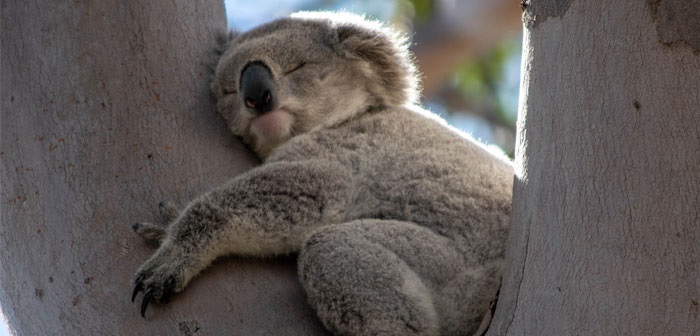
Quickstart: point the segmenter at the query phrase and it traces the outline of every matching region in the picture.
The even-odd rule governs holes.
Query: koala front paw
[[[179,215],[180,211],[177,206],[170,202],[164,201],[159,202],[159,212],[161,217],[162,223],[166,226],[175,221]]]
[[[134,281],[135,285],[132,295],[132,303],[140,291],[144,291],[144,295],[141,304],[141,314],[145,319],[145,312],[150,301],[154,300],[165,304],[172,295],[183,290],[186,284],[186,272],[184,260],[186,260],[185,256],[173,246],[162,246],[155,255],[144,264],[136,274]]]
[[[170,224],[176,220],[179,215],[179,209],[173,204],[169,202],[159,202],[159,210],[161,218],[161,224],[156,224],[144,222],[145,223],[136,223],[132,225],[132,229],[145,240],[152,244],[159,246],[165,237],[166,235],[166,229]]]

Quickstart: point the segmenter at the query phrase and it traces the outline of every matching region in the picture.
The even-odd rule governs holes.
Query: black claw
[[[153,296],[153,288],[149,288],[145,293],[141,304],[141,314],[144,319],[145,317],[145,313],[148,306],[149,302]]]
[[[141,224],[139,223],[135,223],[132,225],[132,229],[135,231],[136,231],[140,228]]]
[[[161,208],[165,208],[166,204],[166,202],[164,201],[160,201],[158,205],[160,209]]]
[[[132,293],[132,297],[131,299],[132,303],[134,302],[135,298],[139,292],[143,289],[143,284],[140,280],[140,277],[136,282],[136,284]]]

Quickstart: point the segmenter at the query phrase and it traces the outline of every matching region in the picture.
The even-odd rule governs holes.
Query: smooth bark
[[[189,335],[197,333],[212,335],[272,334],[277,335],[317,334],[323,332],[297,283],[294,258],[275,261],[225,259],[206,271],[167,305],[151,305],[144,320],[136,304],[130,302],[133,272],[155,251],[130,230],[135,221],[156,221],[158,201],[169,200],[181,204],[252,166],[257,161],[226,129],[223,121],[214,112],[208,86],[207,64],[214,46],[214,31],[226,29],[223,4],[219,1],[69,1],[28,0],[2,2],[1,63],[2,67],[0,169],[2,180],[0,238],[0,301],[11,328],[18,335]]]
[[[507,268],[497,308],[488,335],[700,335],[700,176],[700,44],[694,46],[700,35],[700,1],[602,1],[531,1],[526,4],[523,70],[516,161],[513,224],[509,242]]]

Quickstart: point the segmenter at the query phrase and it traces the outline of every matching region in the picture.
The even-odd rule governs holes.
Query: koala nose
[[[257,114],[261,114],[270,111],[274,108],[274,98],[272,93],[274,85],[272,75],[268,67],[261,63],[252,63],[246,66],[241,75],[240,87],[245,106],[253,112]]]

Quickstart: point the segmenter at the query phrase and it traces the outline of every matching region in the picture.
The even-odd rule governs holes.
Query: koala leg
[[[328,329],[339,335],[470,335],[475,332],[495,295],[499,284],[498,273],[485,272],[483,266],[470,267],[448,238],[435,234],[431,230],[409,222],[386,220],[360,220],[323,228],[315,232],[305,243],[299,257],[299,274],[309,300]]]

